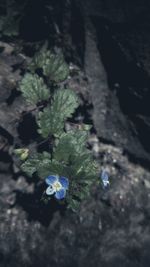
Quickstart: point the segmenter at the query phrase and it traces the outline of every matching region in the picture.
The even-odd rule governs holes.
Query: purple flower
[[[69,182],[68,178],[64,177],[60,177],[56,175],[52,175],[48,176],[45,180],[45,181],[48,186],[46,190],[46,194],[49,195],[55,194],[54,195],[56,199],[60,200],[64,198],[65,198],[66,194],[66,190],[67,190],[69,186]]]
[[[104,170],[103,170],[100,177],[103,184],[104,189],[105,188],[110,184],[109,179],[108,173]]]

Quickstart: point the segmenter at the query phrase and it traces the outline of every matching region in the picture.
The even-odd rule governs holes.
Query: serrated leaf
[[[48,107],[44,109],[43,112],[39,112],[37,120],[37,123],[39,127],[38,131],[42,136],[42,137],[46,138],[50,135],[57,135],[59,136],[62,131],[64,126],[63,121],[59,116],[59,114],[54,112],[51,107]]]
[[[2,34],[2,35],[11,37],[12,36],[17,36],[19,33],[19,27],[20,21],[21,21],[25,6],[28,0],[23,1],[23,3],[21,2],[19,3],[13,0],[8,0],[10,1],[5,1],[2,5],[2,9],[6,15],[5,16],[1,16],[0,21],[0,31]]]
[[[77,107],[78,105],[78,99],[76,95],[72,90],[68,89],[62,89],[54,93],[54,94],[51,106],[47,107],[41,112],[39,114],[37,121],[39,128],[39,133],[45,138],[47,138],[49,134],[57,136],[60,136],[64,127],[64,123],[66,119],[70,117]]]
[[[42,78],[35,74],[33,74],[27,73],[21,81],[20,84],[20,89],[23,94],[23,95],[28,103],[32,104],[36,104],[41,101],[46,100],[48,100],[50,96],[50,93]]]
[[[65,80],[69,74],[69,68],[64,59],[63,55],[59,53],[60,54],[54,54],[50,51],[48,49],[47,51],[45,47],[43,48],[42,48],[40,52],[36,54],[31,64],[30,65],[30,70],[34,71],[39,68],[43,69],[43,73],[48,79],[52,81],[59,82]]]
[[[97,173],[97,166],[94,160],[93,161],[92,153],[86,147],[87,136],[87,132],[78,130],[75,130],[70,132],[62,134],[59,140],[59,142],[53,153],[53,158],[54,158],[58,161],[69,166],[71,175],[76,181],[77,184],[82,182],[82,184],[87,185],[85,184],[91,185],[96,177]]]
[[[49,175],[57,175],[55,174],[62,175],[66,175],[67,173],[64,166],[59,162],[54,159],[51,159],[51,155],[49,153],[45,152],[41,153],[38,153],[33,156],[29,159],[24,162],[21,166],[21,168],[25,173],[31,177],[36,172],[39,177],[39,178],[43,179]]]
[[[21,169],[26,173],[28,174],[26,175],[32,176],[33,174],[34,173],[41,169],[41,167],[44,168],[44,165],[49,164],[47,163],[51,162],[51,155],[49,153],[45,152],[43,153],[38,153],[34,155],[30,158],[25,161],[21,166]]]
[[[90,191],[90,188],[87,184],[83,186],[79,189],[81,190],[76,191],[76,193],[74,195],[75,197],[81,200],[83,200],[89,195]]]
[[[43,160],[42,165],[41,163],[38,167],[37,165],[37,172],[40,178],[43,179],[49,175],[64,175],[64,167],[61,163],[56,161],[57,160]]]
[[[32,177],[32,176],[36,171],[36,167],[39,161],[36,159],[29,159],[25,161],[21,166],[22,171],[26,173],[28,176]]]
[[[6,36],[17,36],[19,33],[19,20],[15,19],[14,17],[10,16],[8,20],[8,16],[2,16],[0,19],[0,33],[1,31],[3,35]]]
[[[77,212],[77,210],[78,210],[80,206],[80,202],[79,201],[74,199],[70,199],[68,202],[68,208],[75,212]]]
[[[77,130],[73,130],[66,133],[64,133],[60,136],[58,145],[57,146],[54,153],[54,158],[61,161],[68,161],[68,160],[72,161],[76,161],[76,160],[80,161],[82,159],[78,157],[81,156],[83,161],[88,154],[89,154],[89,150],[86,149],[87,133],[86,131]],[[80,163],[81,164],[82,160]]]
[[[20,20],[14,19],[13,17],[9,17],[9,19],[7,18],[4,23],[3,26],[3,35],[9,36],[9,37],[13,36],[17,36],[19,33],[19,24]]]

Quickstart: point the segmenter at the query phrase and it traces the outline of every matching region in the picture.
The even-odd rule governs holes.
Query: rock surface
[[[149,23],[148,14],[150,10],[149,1],[106,1],[98,0],[80,1],[64,1],[63,10],[62,22],[64,26],[63,31],[63,41],[66,57],[79,64],[84,72],[80,69],[79,73],[70,79],[70,85],[81,94],[84,100],[81,114],[85,120],[92,121],[97,134],[92,134],[89,141],[93,149],[94,154],[101,166],[107,170],[110,175],[110,186],[108,190],[92,186],[90,199],[82,203],[79,213],[75,214],[57,205],[52,201],[48,207],[40,202],[41,189],[35,185],[20,173],[18,168],[14,164],[11,151],[14,142],[30,145],[35,137],[35,126],[31,115],[20,121],[22,111],[26,109],[21,95],[16,94],[16,86],[21,76],[22,65],[24,61],[21,55],[16,55],[13,51],[13,46],[1,43],[6,49],[0,53],[0,151],[1,158],[0,167],[0,266],[5,267],[15,266],[36,267],[44,266],[49,267],[92,266],[119,267],[150,267],[150,261],[149,249],[150,243],[150,226],[149,222],[150,214],[150,150],[149,141],[150,123],[149,88],[150,80],[149,75],[150,71],[149,46]],[[15,72],[12,71],[15,64]],[[28,131],[24,131],[28,125]],[[16,127],[19,122],[20,128]]]

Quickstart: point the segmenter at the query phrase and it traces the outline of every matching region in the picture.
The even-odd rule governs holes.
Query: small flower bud
[[[16,155],[20,157],[20,159],[24,161],[25,160],[26,160],[29,154],[29,149],[25,148],[18,148],[20,149],[15,149],[14,152]]]

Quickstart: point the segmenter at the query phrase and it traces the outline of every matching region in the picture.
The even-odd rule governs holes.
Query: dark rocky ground
[[[82,203],[79,213],[75,214],[60,207],[53,202],[47,207],[38,200],[39,189],[22,174],[17,167],[11,151],[14,143],[30,145],[36,137],[34,121],[30,114],[22,119],[21,114],[26,109],[24,101],[16,89],[28,59],[29,53],[16,52],[16,44],[1,40],[0,47],[4,47],[0,54],[0,154],[1,158],[0,167],[0,266],[5,267],[21,266],[30,267],[39,266],[54,267],[86,266],[125,267],[150,267],[150,256],[149,252],[150,242],[150,149],[149,141],[150,131],[150,31],[150,4],[148,0],[125,1],[117,0],[85,0],[65,1],[61,6],[61,1],[50,1],[57,18],[61,12],[61,19],[60,23],[61,41],[66,58],[80,67],[79,73],[70,79],[70,86],[82,95],[83,103],[80,114],[88,121],[92,120],[96,133],[91,134],[90,141],[96,159],[109,171],[111,186],[106,192],[93,186],[90,199]],[[22,36],[27,40],[31,39],[31,31]],[[38,34],[34,32],[34,25],[32,25],[33,37],[38,41]]]

